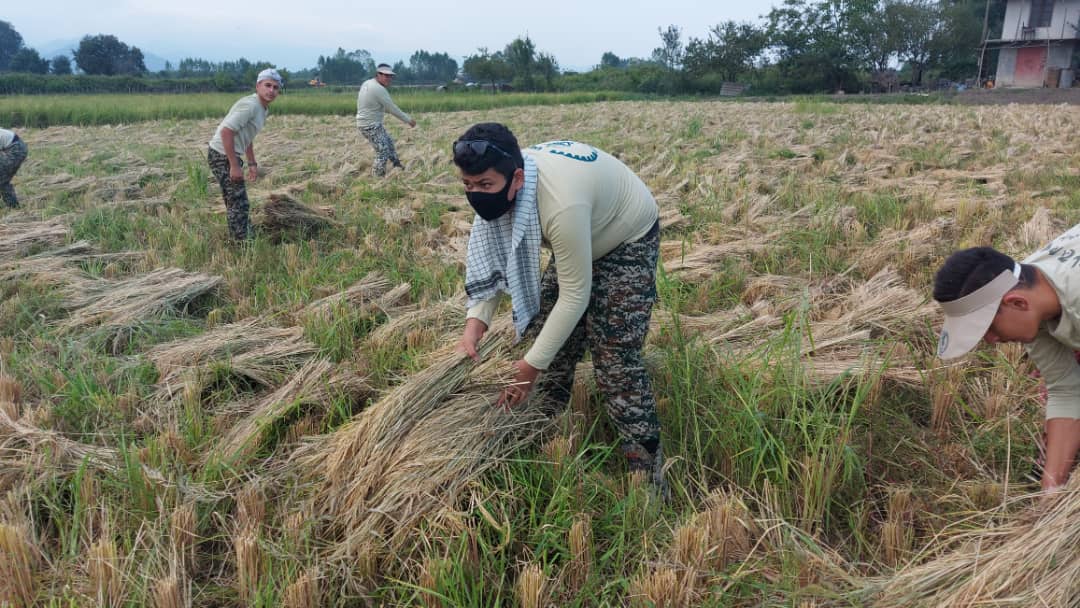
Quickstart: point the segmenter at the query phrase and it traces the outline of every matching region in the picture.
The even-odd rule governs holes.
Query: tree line
[[[460,63],[446,53],[420,50],[393,65],[399,84],[477,83],[493,91],[509,88],[522,91],[611,90],[666,94],[717,93],[726,81],[743,83],[762,93],[802,93],[844,91],[893,90],[901,84],[917,87],[941,80],[958,81],[975,78],[985,16],[991,33],[1000,30],[1005,1],[966,0],[784,0],[757,23],[723,21],[711,27],[705,36],[685,38],[679,26],[658,27],[659,44],[647,58],[622,57],[606,51],[592,69],[583,72],[561,71],[554,54],[540,50],[528,35],[516,37],[501,49],[479,48]],[[47,60],[23,44],[21,35],[9,23],[0,21],[0,72],[69,75],[77,70],[86,75],[145,77],[180,81],[195,80],[219,90],[244,89],[269,62],[245,60],[215,62],[189,57],[149,75],[141,50],[105,34],[84,37],[73,52],[74,63],[64,54]],[[335,53],[318,57],[315,67],[284,75],[290,86],[314,84],[355,85],[372,76],[376,63],[370,50],[338,48]],[[993,66],[992,55],[984,65]]]

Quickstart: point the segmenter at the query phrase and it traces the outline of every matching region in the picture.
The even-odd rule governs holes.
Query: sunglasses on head
[[[453,149],[455,156],[464,154],[468,149],[479,156],[483,156],[489,149],[493,149],[506,158],[513,158],[506,152],[493,143],[485,140],[459,140],[454,143]]]

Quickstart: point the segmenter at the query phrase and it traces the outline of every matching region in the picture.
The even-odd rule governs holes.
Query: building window
[[[1028,27],[1046,27],[1050,26],[1052,18],[1055,0],[1032,0]]]

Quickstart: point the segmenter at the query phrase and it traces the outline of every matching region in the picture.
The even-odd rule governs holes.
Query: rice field
[[[982,350],[947,367],[933,357],[939,314],[928,287],[939,260],[956,247],[989,244],[1022,255],[1076,222],[1080,156],[1070,135],[1080,124],[1075,106],[934,106],[839,104],[807,100],[793,103],[621,101],[419,114],[416,130],[388,124],[407,169],[378,180],[370,176],[372,152],[345,115],[274,112],[255,144],[263,176],[249,187],[259,237],[248,247],[227,243],[223,203],[206,165],[206,143],[221,116],[109,125],[20,129],[31,153],[15,181],[24,209],[0,214],[0,604],[15,606],[663,606],[1077,606],[1080,479],[1057,497],[1040,501],[1030,474],[1042,413],[1031,365],[1016,346]],[[463,260],[471,215],[450,161],[449,145],[469,124],[505,121],[525,144],[562,138],[590,142],[619,156],[646,180],[662,205],[661,273],[647,355],[660,410],[672,499],[664,504],[625,465],[584,361],[567,412],[549,419],[529,404],[508,412],[491,406],[516,351],[506,321],[491,328],[478,365],[452,351],[463,324]]]
[[[0,96],[0,124],[6,127],[43,127],[61,125],[109,125],[161,120],[220,118],[242,93],[147,94],[145,95],[120,94],[54,95],[16,95]],[[526,93],[455,92],[444,93],[426,89],[397,88],[392,91],[395,102],[407,113],[447,112],[469,110],[486,110],[505,107],[591,103],[599,101],[643,99],[645,95],[617,92]],[[286,92],[274,102],[271,111],[274,115],[293,114],[316,116],[350,116],[356,113],[356,89],[343,91],[300,90]]]

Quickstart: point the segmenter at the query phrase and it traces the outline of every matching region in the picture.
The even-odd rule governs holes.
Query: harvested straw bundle
[[[340,225],[340,223],[313,209],[295,200],[287,193],[275,193],[270,195],[270,201],[261,208],[254,222],[264,230],[277,233],[289,231],[299,231],[305,234],[311,234],[332,226]]]
[[[36,248],[49,247],[56,247],[62,245],[70,233],[69,227],[55,220],[48,220],[39,222],[0,224],[0,260],[17,258],[25,256]]]
[[[93,289],[78,295],[74,300],[76,311],[59,326],[62,332],[73,332],[97,326],[114,349],[121,339],[132,331],[140,324],[171,312],[179,312],[189,303],[215,289],[222,281],[221,277],[198,273],[191,273],[175,268],[158,269],[148,274],[116,282],[102,281]]]
[[[855,287],[834,307],[815,316],[822,320],[812,323],[811,330],[815,340],[835,338],[862,329],[870,330],[873,335],[897,336],[939,314],[937,307],[928,305],[924,295],[906,286],[900,276],[892,268],[884,267],[867,281]]]
[[[713,273],[715,265],[724,258],[731,256],[744,256],[762,252],[775,245],[781,237],[777,234],[767,235],[748,235],[743,238],[720,244],[702,246],[681,257],[664,261],[664,268],[667,273],[675,274],[689,281],[696,277],[707,277]]]
[[[731,309],[707,315],[682,315],[658,308],[653,310],[650,323],[650,335],[656,336],[661,330],[673,328],[677,325],[684,334],[698,334],[709,335],[723,332],[753,316],[753,313],[749,307],[742,305],[738,305]]]
[[[1045,207],[1038,207],[1032,216],[1021,228],[1018,242],[1010,249],[1019,250],[1033,249],[1048,243],[1063,231],[1064,227],[1060,226],[1054,219],[1049,209]]]
[[[45,466],[54,466],[73,471],[84,461],[94,468],[111,472],[120,471],[121,458],[118,452],[111,448],[86,444],[69,439],[57,432],[38,428],[12,418],[4,408],[0,408],[0,463],[10,464],[17,462],[27,462],[22,459],[29,452],[50,460]],[[34,467],[40,467],[43,463],[37,462]]]
[[[328,317],[335,308],[344,307],[359,309],[366,314],[372,314],[379,311],[384,311],[400,305],[410,292],[411,287],[407,282],[390,289],[390,282],[378,273],[371,273],[347,289],[317,300],[307,305],[302,311],[302,315]]]
[[[320,485],[313,496],[312,510],[331,522],[330,561],[338,565],[342,580],[360,590],[378,573],[379,562],[392,556],[397,564],[415,548],[416,530],[422,525],[438,525],[438,514],[454,511],[468,483],[534,439],[549,420],[527,403],[509,412],[492,406],[502,375],[497,368],[503,363],[511,332],[503,323],[481,345],[481,355],[487,362],[476,368],[470,359],[447,349],[431,367],[414,375],[363,412],[359,418],[297,457],[296,464]]]
[[[920,565],[903,570],[886,581],[876,581],[880,594],[872,605],[881,608],[905,608],[919,606],[948,606],[952,608],[1049,606],[1065,608],[1080,606],[1080,516],[1080,475],[1074,475],[1065,490],[1048,497],[1031,511],[1019,514],[1001,525],[956,536],[951,544],[958,548]]]
[[[167,383],[178,376],[184,371],[207,363],[258,351],[273,346],[279,349],[286,344],[294,347],[283,350],[291,357],[315,353],[316,347],[304,338],[302,328],[295,327],[281,328],[265,326],[265,319],[252,318],[235,323],[221,326],[194,337],[177,340],[156,346],[146,352],[146,357],[152,361],[162,375],[161,383]]]
[[[259,446],[271,426],[289,412],[298,407],[311,406],[325,406],[335,395],[346,394],[353,402],[372,392],[364,379],[342,368],[335,370],[333,364],[323,358],[311,361],[298,371],[290,381],[270,395],[260,399],[254,410],[228,432],[207,456],[207,461],[222,460],[234,463],[238,460],[250,457]]]
[[[409,332],[422,328],[438,334],[442,334],[459,327],[464,321],[464,308],[465,298],[464,294],[458,294],[445,301],[422,307],[420,309],[393,317],[372,331],[365,340],[366,345],[374,349],[379,350],[403,341]]]
[[[863,250],[857,257],[858,267],[865,273],[877,273],[889,265],[897,265],[907,271],[914,271],[932,260],[943,243],[949,241],[957,222],[950,217],[938,217],[909,231],[891,229],[883,231],[873,244]]]

